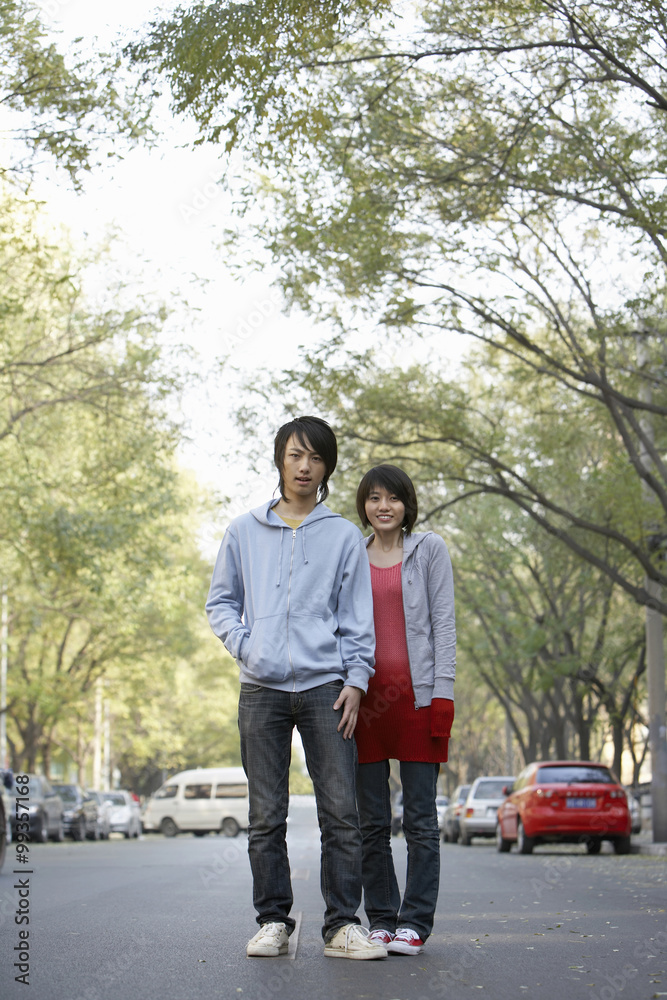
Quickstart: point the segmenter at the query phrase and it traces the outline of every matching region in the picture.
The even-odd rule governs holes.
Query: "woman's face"
[[[370,525],[376,534],[400,533],[405,515],[405,505],[396,495],[381,487],[372,489],[365,503],[365,513]]]

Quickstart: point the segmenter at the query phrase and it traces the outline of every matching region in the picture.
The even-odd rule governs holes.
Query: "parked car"
[[[127,838],[140,836],[142,828],[140,806],[128,790],[117,790],[110,792],[101,793],[112,805],[110,820],[111,832],[121,832]]]
[[[65,834],[71,836],[73,840],[81,841],[85,838],[92,839],[99,839],[98,814],[97,804],[89,794],[83,791],[79,785],[67,783],[54,783],[54,787],[62,799],[64,807],[63,820]]]
[[[473,837],[495,837],[496,831],[498,807],[503,803],[505,798],[503,789],[512,784],[515,779],[511,776],[485,776],[474,779],[459,818],[461,844],[469,846]]]
[[[498,851],[507,852],[515,842],[519,853],[530,854],[537,844],[557,842],[583,842],[591,855],[599,853],[602,840],[610,840],[617,854],[627,854],[630,850],[631,820],[627,794],[610,770],[603,765],[591,762],[556,761],[552,762],[535,762],[527,765],[507,792],[507,797],[498,811],[496,838]]]
[[[460,827],[459,822],[461,813],[470,788],[470,783],[457,786],[444,813],[442,834],[444,842],[457,843],[460,835]]]
[[[17,840],[17,823],[22,827],[25,821],[28,821],[30,841],[34,843],[45,842],[49,839],[61,842],[64,838],[63,812],[64,808],[62,800],[47,778],[40,775],[28,774],[15,776],[14,786],[10,800],[10,816],[12,839]],[[27,777],[27,782],[21,779]],[[17,804],[19,814],[17,819]]]
[[[153,794],[144,806],[142,818],[144,831],[158,831],[169,837],[175,836],[180,832],[193,832],[197,837],[213,832],[219,832],[229,837],[236,837],[240,830],[248,828],[248,781],[242,767],[188,769],[173,776]]]
[[[626,791],[631,818],[631,834],[635,835],[641,833],[643,819],[641,802],[639,796],[631,789],[627,787]]]
[[[10,793],[13,788],[13,776],[10,770],[6,770],[0,769],[0,872],[2,869],[5,858],[7,847],[11,842],[11,834],[10,811],[14,803],[10,799]]]
[[[449,797],[442,795],[438,795],[436,798],[436,808],[438,820],[439,833],[442,835],[444,828],[444,818],[446,809],[449,803]]]
[[[394,797],[392,801],[391,836],[396,836],[401,832],[403,819],[403,797],[402,792],[399,791]]]
[[[92,790],[88,790],[86,794],[96,802],[98,810],[98,827],[100,839],[108,839],[111,831],[111,813],[114,805],[106,798],[103,792]]]

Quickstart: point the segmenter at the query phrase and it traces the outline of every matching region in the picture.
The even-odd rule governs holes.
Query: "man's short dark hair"
[[[274,463],[279,472],[279,490],[285,503],[283,471],[285,450],[290,437],[294,434],[303,447],[309,447],[322,458],[326,472],[318,488],[318,503],[323,502],[329,496],[328,479],[335,469],[337,462],[337,443],[335,435],[329,424],[321,418],[312,416],[304,416],[296,418],[281,426],[276,435],[274,445]]]
[[[402,525],[406,534],[410,534],[418,515],[418,504],[414,486],[409,476],[401,468],[388,464],[383,464],[373,468],[366,473],[359,484],[356,501],[358,515],[364,528],[368,527],[369,523],[365,510],[365,504],[373,490],[381,488],[396,496],[405,505],[405,514]]]

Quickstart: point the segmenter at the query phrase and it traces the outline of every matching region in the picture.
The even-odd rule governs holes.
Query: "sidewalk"
[[[644,829],[640,834],[632,836],[631,854],[644,854],[658,856],[667,856],[667,843],[653,843],[652,838],[652,832],[650,828]]]

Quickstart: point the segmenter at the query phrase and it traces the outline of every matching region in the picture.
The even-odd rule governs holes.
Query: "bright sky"
[[[55,219],[67,224],[76,242],[98,244],[113,230],[116,234],[112,244],[113,268],[95,277],[106,294],[114,270],[130,279],[134,293],[169,301],[187,300],[190,309],[179,308],[165,338],[195,347],[203,372],[212,372],[219,357],[233,350],[233,362],[249,373],[259,366],[289,367],[297,360],[298,346],[325,338],[328,329],[300,315],[287,317],[282,313],[280,294],[271,287],[269,273],[233,277],[228,251],[216,249],[221,229],[232,219],[227,198],[216,182],[222,172],[215,147],[188,147],[194,135],[191,126],[173,120],[165,106],[160,120],[164,131],[156,149],[137,148],[86,178],[84,194],[73,193],[64,174],[54,178],[52,169],[37,185]],[[231,416],[243,399],[233,376],[225,374],[224,382],[211,380],[206,388],[186,397],[183,411],[193,439],[183,456],[202,482],[210,482],[223,493],[233,497],[232,514],[266,499],[276,482],[267,460],[267,475],[258,480],[242,454],[236,462],[224,465],[219,458],[238,435]],[[120,35],[125,43],[138,35],[157,7],[151,0],[117,0],[113,5],[82,0],[38,0],[45,24],[61,32],[59,45],[81,36],[99,51]],[[177,4],[169,0],[161,9],[173,9]],[[460,353],[461,344],[452,344],[453,354]]]

